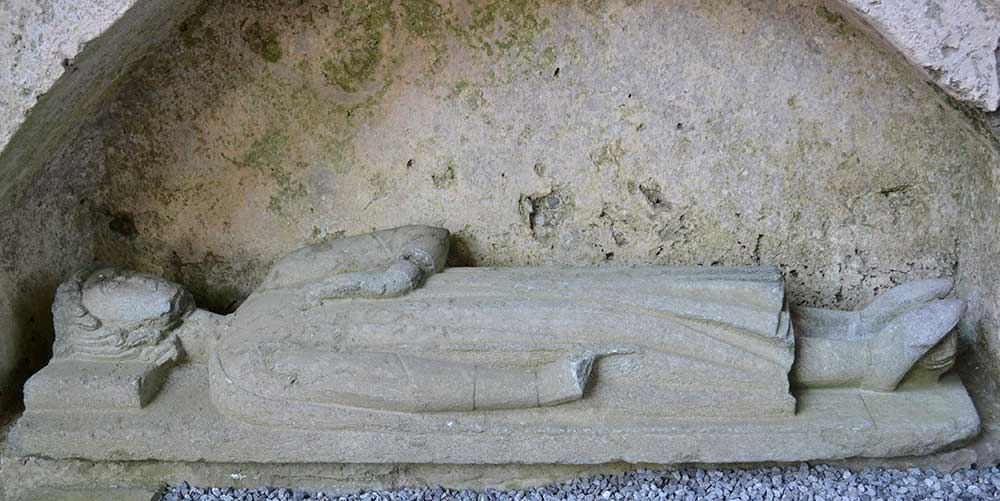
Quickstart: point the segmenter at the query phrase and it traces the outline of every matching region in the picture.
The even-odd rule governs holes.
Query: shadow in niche
[[[477,262],[475,256],[471,243],[467,237],[457,233],[451,233],[450,238],[450,245],[446,267],[473,267],[477,266]]]
[[[0,394],[0,408],[7,412],[0,412],[0,436],[6,436],[6,430],[17,416],[23,411],[23,388],[25,381],[46,365],[51,357],[54,334],[51,309],[57,283],[23,281],[15,287],[14,311],[14,336],[18,341],[15,346],[16,368],[11,375],[12,385],[10,393]]]
[[[195,301],[198,307],[220,315],[228,315],[234,312],[244,301],[249,295],[235,286],[213,286],[209,284],[189,284],[181,282],[184,287],[195,297]]]
[[[185,260],[174,250],[161,270],[152,269],[134,257],[148,251],[143,248],[131,248],[141,236],[133,213],[103,207],[98,210],[104,222],[102,226],[104,238],[101,239],[96,261],[103,262],[131,271],[150,273],[180,284],[194,296],[198,307],[220,315],[233,313],[262,279],[267,270],[258,265],[253,259],[243,272],[259,277],[252,284],[225,283],[227,278],[234,275],[233,266],[227,259],[209,252],[202,260]]]
[[[966,346],[960,352],[956,361],[956,369],[972,399],[974,405],[981,419],[981,427],[979,435],[970,441],[970,446],[976,449],[982,449],[980,456],[995,458],[1000,451],[991,450],[1000,446],[997,439],[997,417],[1000,413],[1000,404],[996,397],[1000,391],[995,375],[995,370],[985,338],[989,333],[985,319],[979,319],[975,324],[974,330],[976,342],[970,346]]]
[[[175,252],[171,256],[162,276],[181,285],[193,295],[198,307],[220,315],[232,314],[243,302],[262,280],[270,266],[260,266],[256,260],[251,260],[245,269],[239,270],[240,274],[253,276],[247,283],[234,283],[228,280],[237,274],[231,262],[210,252],[200,261],[185,261]],[[142,271],[142,267],[125,264],[124,268]],[[220,273],[220,270],[229,270]]]

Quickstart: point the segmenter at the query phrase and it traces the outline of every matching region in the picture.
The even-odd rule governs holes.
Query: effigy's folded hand
[[[316,301],[349,298],[388,298],[401,296],[417,288],[425,277],[425,271],[417,264],[406,257],[402,257],[383,271],[358,272],[338,274],[312,286],[307,293],[310,299]]]
[[[419,287],[426,278],[444,269],[450,235],[446,229],[426,226],[407,226],[332,240],[304,247],[284,257],[274,265],[259,290],[290,290],[305,297],[307,308],[320,301],[344,298],[384,298],[401,296]]]

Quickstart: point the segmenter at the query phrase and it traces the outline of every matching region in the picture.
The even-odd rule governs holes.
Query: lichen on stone
[[[265,28],[258,19],[253,21],[245,21],[241,27],[241,32],[242,38],[248,45],[251,50],[266,61],[274,63],[280,60],[283,54],[278,32]]]
[[[190,46],[198,44],[211,38],[214,32],[210,26],[206,26],[205,18],[214,2],[208,0],[204,0],[197,4],[193,12],[180,23],[178,30],[181,35],[181,39],[185,45]]]
[[[626,152],[623,146],[621,139],[617,139],[608,143],[601,145],[596,151],[591,154],[591,159],[594,165],[599,169],[611,166],[618,166],[620,167],[625,156]]]
[[[455,184],[456,172],[457,165],[453,159],[448,159],[444,164],[443,169],[436,173],[432,174],[432,183],[435,188],[442,189],[450,187]]]
[[[495,0],[482,4],[474,4],[470,20],[467,24],[459,23],[451,23],[450,28],[457,37],[471,48],[482,51],[491,56],[497,51],[505,52],[512,51],[525,55],[534,54],[534,43],[537,37],[550,26],[550,20],[539,13],[542,3],[538,0]]]
[[[377,0],[369,2],[342,2],[340,9],[345,24],[334,35],[343,46],[334,50],[334,55],[324,60],[322,64],[322,72],[327,82],[347,92],[353,93],[361,90],[372,81],[383,58],[385,30],[396,27],[396,18],[390,0]]]
[[[439,34],[443,20],[444,9],[434,0],[401,0],[403,25],[411,33],[420,37],[426,37]]]

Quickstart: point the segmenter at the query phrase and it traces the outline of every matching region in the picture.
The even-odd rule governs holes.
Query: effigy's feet
[[[869,337],[875,335],[902,314],[928,302],[945,298],[953,287],[953,281],[949,279],[926,279],[901,284],[881,294],[859,313],[856,328],[860,337]]]
[[[941,350],[936,349],[954,328],[965,310],[965,303],[957,299],[941,299],[951,290],[952,282],[946,279],[933,279],[913,282],[899,286],[880,296],[859,314],[854,331],[869,344],[870,359],[867,372],[862,381],[862,388],[877,391],[892,391],[912,368],[926,356],[933,355],[928,363],[931,369],[939,369],[950,365],[949,357],[954,357],[954,346],[943,346]]]

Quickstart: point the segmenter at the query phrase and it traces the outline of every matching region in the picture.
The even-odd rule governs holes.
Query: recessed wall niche
[[[45,192],[48,201],[68,191],[88,194],[45,204],[48,214],[69,206],[78,218],[60,223],[83,242],[77,261],[98,260],[175,280],[192,292],[199,306],[220,313],[232,312],[260,282],[275,259],[303,245],[405,224],[430,224],[451,230],[452,266],[661,264],[715,266],[776,265],[782,270],[791,302],[846,310],[866,304],[878,293],[907,280],[954,275],[971,308],[962,327],[964,353],[990,354],[996,335],[996,167],[999,157],[992,139],[897,56],[817,1],[436,1],[304,2],[203,2],[174,24],[167,40],[140,60],[101,99],[100,109],[56,153],[45,178],[25,181],[24,200],[49,177],[66,177]],[[39,327],[24,327],[44,339],[53,283],[26,300]],[[0,223],[24,238],[39,220],[23,202],[12,218]],[[17,275],[16,258],[31,246],[5,242],[6,270]],[[968,358],[973,377],[989,373],[988,363]],[[987,422],[991,400],[977,400]],[[970,391],[989,392],[985,382]]]
[[[854,307],[900,279],[948,274],[956,265],[960,193],[973,166],[994,163],[996,154],[895,57],[818,4],[789,2],[712,3],[694,2],[412,2],[205,3],[180,25],[175,39],[143,61],[119,87],[95,125],[100,141],[80,152],[79,163],[100,178],[98,258],[163,275],[190,286],[200,303],[216,311],[231,311],[254,286],[275,257],[304,243],[406,223],[429,223],[448,227],[456,235],[457,263],[481,265],[631,263],[715,265],[780,264],[797,302]]]

